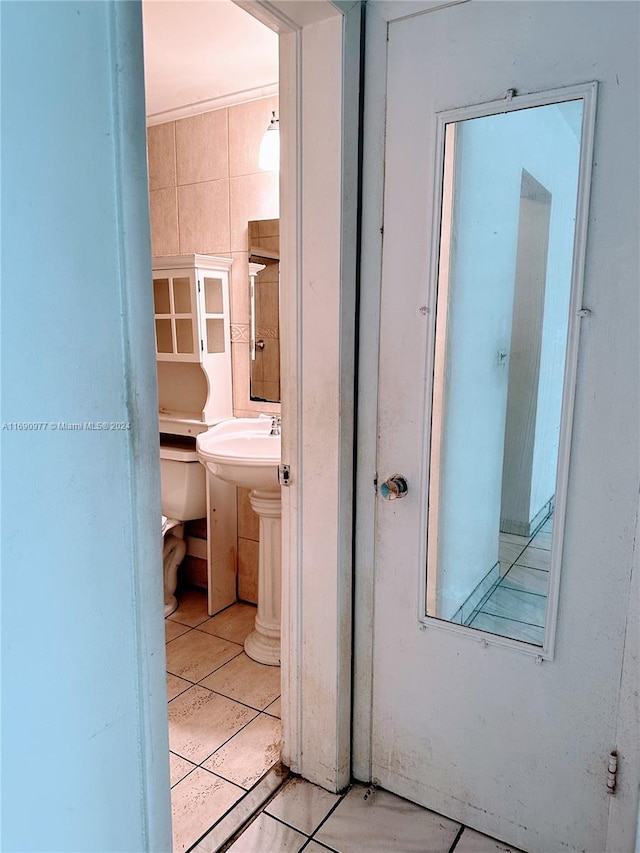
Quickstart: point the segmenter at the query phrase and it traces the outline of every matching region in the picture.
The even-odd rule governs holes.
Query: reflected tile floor
[[[243,832],[226,844],[217,847],[215,830],[192,849],[194,853],[299,853],[439,853],[511,853],[522,853],[518,849],[497,841],[383,790],[355,784],[343,795],[332,794],[300,778],[290,778],[248,824]]]
[[[520,640],[542,646],[544,637],[549,577],[552,519],[550,516],[540,527],[533,537],[526,537],[500,533],[499,557],[502,577],[478,605],[465,624],[484,631]]]
[[[179,608],[165,620],[172,818],[174,853],[184,853],[231,810],[249,807],[247,815],[253,812],[261,800],[255,796],[254,786],[279,760],[281,732],[279,704],[280,690],[280,668],[258,664],[247,657],[243,650],[243,640],[253,629],[256,607],[237,603],[212,618],[207,614],[206,591],[190,587],[179,593]],[[269,796],[282,780],[273,777],[265,794]]]

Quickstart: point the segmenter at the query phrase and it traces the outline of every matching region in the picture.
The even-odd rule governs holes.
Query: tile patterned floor
[[[243,651],[243,641],[253,628],[255,607],[238,603],[214,617],[208,617],[205,592],[194,588],[180,593],[178,609],[165,620],[173,841],[173,853],[182,853],[194,845],[208,829],[239,803],[245,803],[247,793],[280,758],[280,668],[254,663]]]
[[[552,519],[550,516],[532,538],[500,533],[500,545],[499,554],[501,578],[478,605],[465,624],[478,629],[539,645],[543,645],[549,580]]]
[[[205,592],[193,589],[181,593],[179,609],[165,620],[173,835],[173,853],[298,853],[453,853],[520,853],[512,848],[382,790],[355,785],[339,796],[298,778],[286,779],[287,770],[278,764],[280,747],[280,669],[257,664],[244,654],[242,642],[253,627],[255,608],[240,603],[211,618],[207,614]]]
[[[290,778],[237,838],[220,847],[216,846],[215,833],[207,836],[193,849],[193,853],[298,853],[425,853],[496,853],[522,853],[515,849],[380,789],[372,790],[362,785],[354,785],[343,795],[332,794],[299,778]]]

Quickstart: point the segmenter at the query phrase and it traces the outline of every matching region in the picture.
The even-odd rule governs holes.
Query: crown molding
[[[168,122],[211,111],[234,106],[278,95],[279,89],[278,83],[273,83],[268,85],[245,90],[194,103],[155,113],[147,116],[146,121],[147,127]]]

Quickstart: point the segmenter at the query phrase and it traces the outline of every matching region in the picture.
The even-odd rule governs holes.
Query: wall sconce
[[[272,111],[272,117],[269,125],[263,135],[259,152],[259,166],[262,170],[273,171],[279,171],[280,163],[280,153],[279,120],[275,111]]]

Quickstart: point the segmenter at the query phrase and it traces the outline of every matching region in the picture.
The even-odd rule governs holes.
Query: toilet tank
[[[206,487],[205,468],[200,462],[195,450],[181,448],[173,446],[160,445],[161,475],[161,498],[162,512],[166,517],[184,521],[206,517]]]

